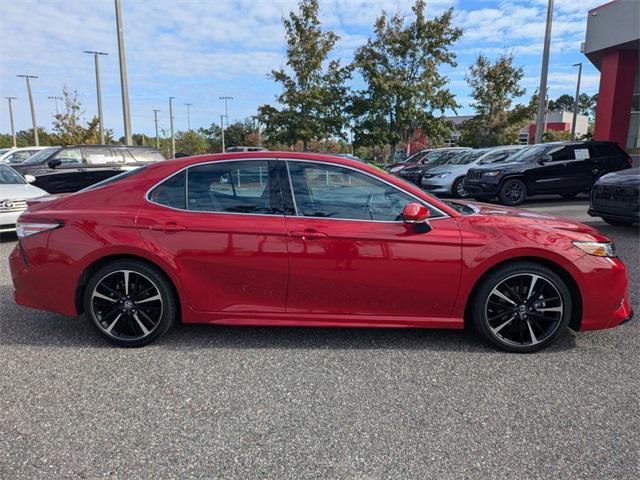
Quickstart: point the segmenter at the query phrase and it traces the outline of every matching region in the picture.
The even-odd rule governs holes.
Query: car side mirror
[[[404,223],[412,226],[421,233],[425,233],[431,230],[430,223],[429,225],[430,212],[427,207],[418,203],[412,202],[404,206],[402,217]]]
[[[544,155],[540,158],[539,163],[539,164],[544,165],[547,163],[552,161],[553,159],[551,155]]]
[[[61,160],[59,159],[52,159],[47,162],[48,167],[54,169],[62,164]]]
[[[36,179],[33,175],[28,174],[24,176],[25,180],[29,183],[33,183],[37,180]]]

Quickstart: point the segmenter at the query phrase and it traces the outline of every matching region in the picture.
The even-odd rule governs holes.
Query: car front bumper
[[[16,231],[16,223],[19,216],[22,212],[22,209],[21,211],[0,212],[0,233],[11,232]]]
[[[452,194],[452,186],[454,178],[449,176],[442,178],[435,177],[427,178],[426,176],[421,179],[421,187],[431,193],[440,194]]]
[[[469,196],[474,197],[474,196],[489,197],[498,195],[499,189],[499,182],[495,181],[484,181],[480,179],[471,179],[465,178],[463,185],[465,190],[469,193]]]

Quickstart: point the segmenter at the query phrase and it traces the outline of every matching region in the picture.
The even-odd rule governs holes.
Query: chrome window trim
[[[292,198],[296,212],[295,218],[302,218],[341,221],[351,221],[375,223],[391,223],[395,224],[404,223],[402,220],[394,221],[369,220],[365,219],[349,219],[322,217],[300,216],[298,213],[289,170],[288,161],[315,163],[321,165],[327,164],[352,170],[361,173],[386,184],[395,189],[413,198],[420,203],[432,209],[442,215],[428,220],[431,221],[436,221],[441,219],[450,218],[450,215],[411,193],[383,179],[362,170],[349,166],[334,162],[313,160],[281,158],[269,157],[271,158],[249,158],[217,160],[209,160],[185,166],[170,175],[163,178],[151,186],[144,195],[144,200],[151,204],[175,211],[190,213],[203,213],[223,215],[240,215],[257,216],[270,218],[277,217],[292,217],[291,215],[279,214],[228,212],[183,209],[172,207],[152,201],[149,197],[150,193],[157,187],[166,181],[186,170],[185,177],[185,200],[188,200],[188,169],[199,166],[214,164],[234,162],[277,161],[284,161],[286,166]]]
[[[286,158],[281,160],[287,161],[287,171],[289,172],[288,161],[296,162],[313,163],[321,165],[330,165],[348,169],[368,176],[378,181],[386,184],[392,188],[404,194],[413,198],[421,204],[438,212],[441,216],[430,218],[429,222],[443,218],[449,218],[450,215],[413,194],[385,180],[370,173],[354,167],[328,161],[309,160],[305,159]],[[376,220],[339,218],[307,216],[299,215],[296,207],[296,216],[299,218],[307,218],[327,220],[358,221],[362,222],[385,223],[405,223],[401,220],[389,221]],[[292,195],[295,204],[295,196],[291,179],[289,173],[289,181]]]

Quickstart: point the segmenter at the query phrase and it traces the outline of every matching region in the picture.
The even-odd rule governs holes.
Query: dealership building
[[[640,156],[640,0],[614,0],[589,11],[585,41],[582,47],[582,51],[593,65],[601,72],[595,120],[594,138],[598,140],[608,140],[616,142],[634,156]]]

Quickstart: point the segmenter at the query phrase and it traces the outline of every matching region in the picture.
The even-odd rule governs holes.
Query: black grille
[[[476,170],[470,170],[467,174],[466,178],[473,179],[477,179],[481,178],[482,174],[482,171]]]
[[[625,208],[637,209],[640,202],[640,189],[632,187],[628,187],[608,185],[596,185],[592,195],[592,200],[595,205],[612,207],[624,209]]]

